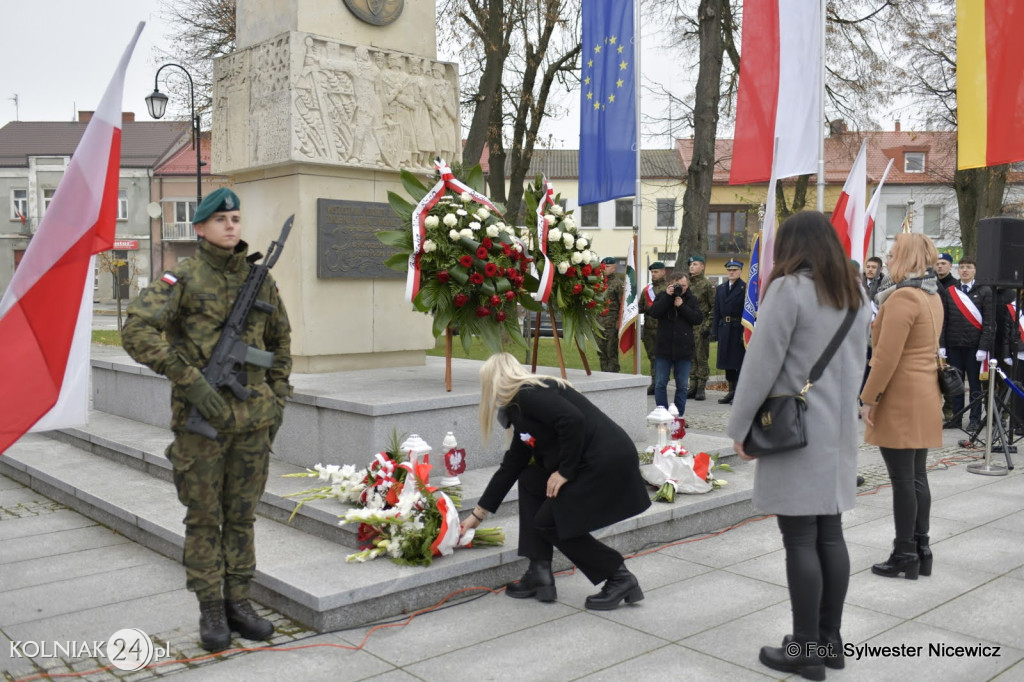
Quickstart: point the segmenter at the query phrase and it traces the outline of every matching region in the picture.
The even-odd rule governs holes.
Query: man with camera
[[[696,297],[689,289],[689,277],[681,273],[673,273],[666,290],[658,294],[651,306],[649,314],[658,320],[658,325],[655,346],[655,399],[658,406],[668,407],[667,392],[669,373],[673,374],[675,385],[674,403],[682,416],[685,412],[690,367],[695,348],[695,330],[705,320]]]

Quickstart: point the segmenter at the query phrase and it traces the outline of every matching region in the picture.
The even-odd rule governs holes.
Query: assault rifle
[[[241,339],[247,318],[253,308],[269,314],[275,310],[274,306],[257,298],[269,271],[277,261],[294,221],[294,214],[285,221],[279,239],[272,242],[262,263],[252,263],[250,271],[240,291],[208,362],[202,371],[204,377],[215,390],[227,386],[238,400],[247,400],[252,392],[245,386],[246,364],[267,368],[273,366],[273,353],[250,346]],[[219,436],[217,430],[192,406],[185,425],[186,430],[214,440]],[[254,259],[259,260],[260,254],[256,253]]]

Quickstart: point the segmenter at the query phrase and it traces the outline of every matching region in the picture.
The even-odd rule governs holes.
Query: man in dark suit
[[[718,342],[717,368],[724,369],[729,392],[717,402],[721,404],[731,404],[734,397],[740,371],[745,353],[743,338],[742,316],[746,290],[745,282],[741,277],[742,261],[730,260],[725,264],[728,280],[716,288],[713,311],[712,330],[713,336]]]

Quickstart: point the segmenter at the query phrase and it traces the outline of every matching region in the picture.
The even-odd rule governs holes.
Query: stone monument
[[[231,176],[244,207],[246,239],[253,251],[266,249],[289,214],[296,214],[294,228],[274,272],[292,322],[295,372],[310,373],[423,364],[425,350],[434,346],[429,317],[415,312],[404,298],[404,276],[381,265],[390,252],[374,236],[378,230],[403,228],[387,203],[387,190],[402,192],[398,170],[405,168],[431,177],[434,156],[453,159],[460,153],[457,65],[436,61],[435,2],[395,0],[237,0],[237,51],[215,61],[212,171]]]

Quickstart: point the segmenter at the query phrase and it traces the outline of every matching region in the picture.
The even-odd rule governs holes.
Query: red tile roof
[[[186,136],[180,141],[180,145],[176,149],[172,149],[165,159],[159,162],[154,169],[154,176],[194,176],[196,172],[196,154],[191,142],[191,136]],[[202,132],[201,137],[200,153],[203,164],[202,169],[202,176],[210,175],[211,149],[210,132]]]

